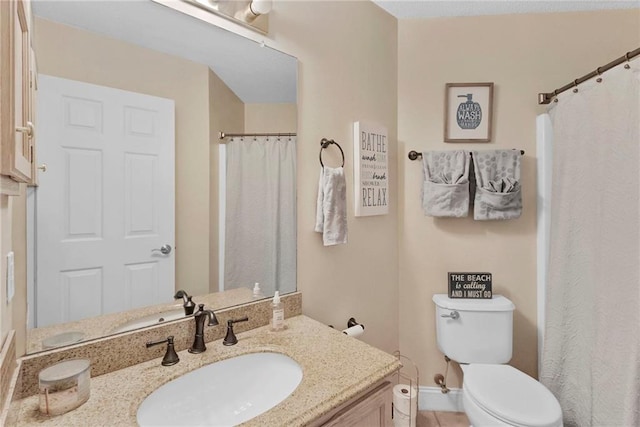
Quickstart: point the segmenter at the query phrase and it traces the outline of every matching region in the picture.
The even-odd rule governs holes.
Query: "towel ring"
[[[322,159],[322,155],[323,149],[326,149],[329,145],[334,144],[338,147],[341,153],[342,159],[342,167],[344,167],[345,162],[345,158],[344,153],[341,147],[338,143],[333,140],[329,140],[325,138],[322,138],[320,142],[321,148],[319,154],[319,160],[322,167],[324,167],[324,165]]]

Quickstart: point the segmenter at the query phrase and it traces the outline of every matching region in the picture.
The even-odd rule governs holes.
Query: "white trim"
[[[218,194],[219,192],[218,201],[219,205],[218,238],[219,242],[218,247],[218,263],[219,277],[218,279],[219,287],[218,291],[223,292],[225,287],[225,256],[226,234],[226,144],[222,143],[217,145],[219,146],[219,162],[218,169],[219,179]]]
[[[549,114],[541,114],[536,117],[537,154],[537,323],[538,345],[538,373],[541,369],[544,339],[546,284],[546,278],[548,270],[551,199],[552,157],[552,126]]]
[[[449,393],[443,394],[439,387],[435,387],[419,386],[418,405],[419,410],[436,411],[463,412],[462,389],[456,388],[450,389]]]

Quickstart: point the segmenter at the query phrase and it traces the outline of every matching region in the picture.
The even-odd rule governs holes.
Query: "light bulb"
[[[252,0],[249,6],[252,12],[256,15],[260,15],[267,14],[271,11],[272,7],[272,0]]]

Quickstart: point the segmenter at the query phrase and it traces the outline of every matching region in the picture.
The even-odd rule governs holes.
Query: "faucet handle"
[[[147,342],[146,345],[147,348],[157,345],[162,344],[166,342],[167,346],[166,352],[161,363],[164,366],[170,366],[174,365],[179,362],[179,358],[175,350],[174,345],[174,336],[170,336],[165,339],[160,340],[152,342]]]
[[[235,323],[247,321],[250,319],[246,316],[238,319],[229,319],[227,322],[227,332],[225,337],[223,341],[223,345],[228,346],[235,345],[238,341],[233,330],[233,324]]]

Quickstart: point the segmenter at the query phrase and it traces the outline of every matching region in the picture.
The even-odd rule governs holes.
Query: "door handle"
[[[172,249],[171,245],[166,244],[159,248],[155,248],[150,252],[159,252],[164,255],[167,255],[171,253]]]
[[[27,126],[23,127],[16,127],[16,132],[22,133],[26,134],[28,138],[31,138],[35,136],[35,128],[32,122],[27,121]]]

